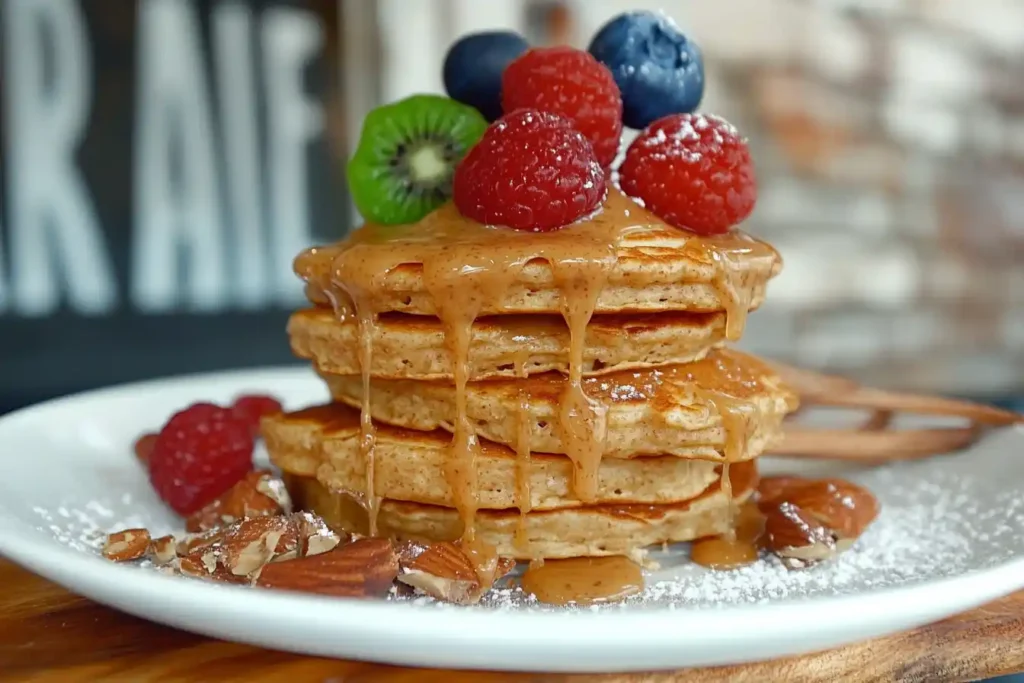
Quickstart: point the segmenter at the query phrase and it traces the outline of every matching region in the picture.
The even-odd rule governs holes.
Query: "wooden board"
[[[137,682],[183,680],[220,680],[252,682],[326,680],[353,682],[507,683],[526,680],[525,675],[414,669],[298,656],[213,640],[136,619],[75,595],[0,559],[0,680],[38,681],[67,683],[116,679]],[[617,674],[602,676],[533,675],[527,679],[535,683],[719,682],[761,683],[765,681],[810,682],[857,681],[918,681],[932,683],[970,680],[1024,670],[1024,595],[1023,591],[973,612],[906,633],[818,654],[750,665],[660,673],[655,675]]]

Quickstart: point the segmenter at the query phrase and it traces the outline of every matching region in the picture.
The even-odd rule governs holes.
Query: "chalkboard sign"
[[[328,143],[340,69],[336,3],[157,0],[0,0],[0,378],[0,410],[93,386],[176,373],[289,361],[284,325],[289,310],[302,303],[301,284],[291,272],[291,258],[309,244],[336,239],[346,231],[348,210],[339,150]]]

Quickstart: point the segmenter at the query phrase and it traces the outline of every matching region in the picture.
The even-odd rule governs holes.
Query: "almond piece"
[[[838,551],[834,532],[810,515],[788,501],[774,502],[761,504],[760,508],[765,516],[763,542],[765,548],[779,556],[786,567],[791,569],[802,568],[833,558]]]
[[[208,565],[202,561],[202,552],[180,557],[178,563],[178,568],[181,573],[187,575],[202,578],[208,578],[212,572],[208,569]],[[213,567],[216,568],[216,562]]]
[[[161,565],[167,564],[177,556],[177,551],[175,538],[169,534],[151,541],[148,551],[152,558],[154,563]]]
[[[216,551],[210,550],[203,553],[197,553],[179,558],[177,562],[178,571],[183,575],[232,583],[249,583],[247,578],[234,575],[216,561]]]
[[[140,436],[134,443],[134,451],[137,459],[144,465],[148,465],[149,459],[157,440],[158,436],[156,433],[147,433]]]
[[[180,567],[183,573],[221,579],[220,573],[246,580],[255,578],[264,565],[273,560],[278,554],[295,556],[299,543],[297,526],[288,516],[258,517],[241,520],[228,527],[196,536],[179,544],[179,552],[182,556]]]
[[[257,491],[275,502],[280,510],[287,514],[291,513],[293,509],[293,505],[289,494],[284,482],[281,478],[273,476],[269,471],[262,471],[256,485]]]
[[[839,479],[825,479],[807,482],[786,492],[784,498],[832,530],[842,539],[854,540],[860,536],[871,522],[877,517],[879,510],[877,499],[867,490],[853,483]]]
[[[326,524],[322,518],[309,512],[299,512],[292,515],[297,526],[300,545],[298,555],[302,557],[318,555],[334,549],[344,540]]]
[[[113,561],[118,562],[130,561],[143,557],[148,550],[150,542],[150,535],[147,529],[140,528],[128,529],[109,534],[102,550],[103,556]]]
[[[413,543],[403,544],[399,550],[400,573],[397,580],[414,588],[419,592],[438,599],[458,604],[475,604],[495,581],[505,576],[515,565],[514,558],[495,558],[492,580],[485,586],[477,568],[458,542],[437,542],[425,545]],[[485,570],[491,570],[489,565]]]
[[[476,569],[471,561],[457,544],[449,542],[436,542],[428,545],[406,544],[399,551],[400,572],[397,578],[401,582],[411,586],[421,592],[434,598],[458,604],[473,604],[479,601],[483,591]]]
[[[275,557],[279,550],[282,554],[295,551],[298,545],[297,533],[294,525],[286,516],[256,517],[242,520],[234,524],[226,530],[224,536],[216,545],[220,552],[217,559],[235,576],[247,576],[254,573]]]
[[[356,541],[319,555],[266,565],[255,582],[256,586],[347,597],[383,596],[387,594],[399,570],[398,557],[390,540],[370,538]]]
[[[516,567],[517,561],[511,557],[499,557],[498,560],[495,572],[495,582],[504,577]]]
[[[218,499],[190,515],[186,518],[185,527],[187,532],[196,533],[212,530],[222,527],[235,521],[233,517],[227,517],[222,514],[222,501]]]
[[[225,534],[225,530],[222,526],[221,528],[209,530],[204,532],[191,534],[187,535],[177,542],[177,554],[181,556],[187,555],[200,548],[212,545],[221,540]]]
[[[785,493],[796,488],[806,484],[810,481],[804,477],[789,475],[775,475],[761,478],[757,487],[758,500],[763,501],[769,501],[784,497]]]
[[[186,521],[186,530],[190,532],[200,532],[231,524],[239,520],[254,517],[277,515],[285,510],[280,501],[286,502],[290,510],[290,500],[282,496],[270,482],[275,479],[269,471],[262,470],[249,473],[219,498],[188,517]],[[268,491],[271,495],[262,493],[261,489]],[[283,490],[283,483],[277,480],[280,484],[279,488]]]
[[[271,562],[281,562],[319,554],[330,551],[342,541],[339,535],[332,531],[321,518],[311,513],[305,512],[291,514],[281,519],[287,520],[288,527],[279,541]]]

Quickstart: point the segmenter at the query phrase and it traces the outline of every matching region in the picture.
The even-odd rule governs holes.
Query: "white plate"
[[[626,671],[735,663],[809,652],[909,628],[966,610],[1024,586],[1024,432],[1009,429],[991,435],[969,452],[919,463],[852,473],[851,477],[868,485],[882,500],[883,514],[856,546],[836,563],[801,572],[789,572],[769,562],[734,572],[703,572],[681,562],[679,548],[661,556],[665,568],[653,575],[645,599],[622,606],[573,611],[540,609],[512,590],[501,591],[482,608],[460,608],[417,602],[353,601],[222,586],[107,562],[96,554],[100,532],[143,525],[158,533],[179,530],[179,523],[154,496],[130,449],[137,435],[158,425],[172,412],[195,400],[225,401],[246,390],[270,391],[294,408],[324,398],[323,388],[307,370],[284,369],[191,376],[102,390],[47,403],[0,418],[3,476],[0,480],[0,553],[79,594],[136,615],[206,635],[296,652],[426,666],[547,671]]]

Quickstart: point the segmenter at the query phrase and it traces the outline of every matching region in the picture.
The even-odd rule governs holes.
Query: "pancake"
[[[796,396],[784,386],[773,370],[752,356],[734,350],[724,349],[712,351],[704,361],[635,371],[621,371],[583,380],[585,393],[607,407],[607,434],[604,444],[604,458],[628,458],[643,455],[672,455],[680,457],[738,461],[753,458],[780,441],[784,416],[796,408]],[[531,452],[567,453],[559,419],[560,402],[569,380],[557,372],[521,379],[472,382],[467,385],[466,412],[478,436],[516,448],[523,409],[527,411]],[[412,429],[453,431],[456,414],[455,387],[449,382],[375,379],[370,382],[370,415],[380,422]],[[333,399],[357,407],[363,402],[361,377],[324,375]]]
[[[414,224],[399,226],[366,225],[335,245],[310,249],[295,259],[295,270],[307,283],[307,297],[316,304],[374,313],[403,312],[454,321],[496,314],[564,314],[574,307],[594,313],[622,313],[680,311],[727,312],[729,339],[739,338],[747,312],[763,302],[767,281],[781,269],[781,258],[771,246],[736,230],[721,236],[701,236],[671,227],[612,187],[600,211],[592,216],[553,232],[535,233],[481,225],[461,216],[453,204],[448,203]]]
[[[341,404],[330,404],[265,418],[261,429],[273,464],[287,473],[316,477],[332,490],[342,490],[365,497],[367,482],[365,461],[360,451],[359,412]],[[375,495],[383,498],[453,507],[455,502],[444,472],[452,435],[442,431],[423,432],[378,425],[374,459]],[[528,509],[538,510],[580,506],[580,502],[572,492],[572,462],[563,455],[534,454],[520,463],[511,449],[482,440],[476,463],[477,481],[476,498],[481,509],[519,508],[519,490],[530,497]],[[665,456],[623,460],[607,459],[598,467],[598,503],[640,503],[653,504],[683,501],[699,495],[718,480],[716,466],[710,462]],[[522,481],[516,469],[519,463],[524,466]]]
[[[668,313],[594,316],[588,324],[583,344],[582,373],[592,375],[619,370],[698,360],[724,342],[725,316],[720,313]],[[549,315],[532,316],[510,315],[478,319],[473,323],[468,348],[469,379],[481,379],[530,375],[551,371],[568,373],[570,350],[569,330],[562,317]],[[441,322],[437,318],[399,314],[384,314],[373,329],[370,375],[378,378],[452,379],[453,367]],[[287,323],[292,350],[299,357],[311,359],[322,371],[341,375],[360,373],[358,325],[354,315],[337,318],[330,309],[316,308],[296,312]]]
[[[514,511],[480,510],[476,516],[476,536],[495,547],[498,555],[522,560],[617,555],[638,556],[646,546],[670,542],[686,541],[727,532],[732,519],[728,500],[717,482],[701,494],[688,501],[663,505],[592,505],[583,507],[531,512],[522,516]],[[387,500],[383,500],[377,517],[378,535],[423,542],[458,539],[464,531],[457,512],[450,508]],[[314,511],[336,530],[365,534],[367,527],[366,512],[348,496],[330,491],[314,478],[286,475],[285,479],[293,499],[300,508]],[[732,468],[733,506],[748,500],[756,485],[756,469],[752,461]],[[521,523],[522,528],[520,540],[515,539]]]

